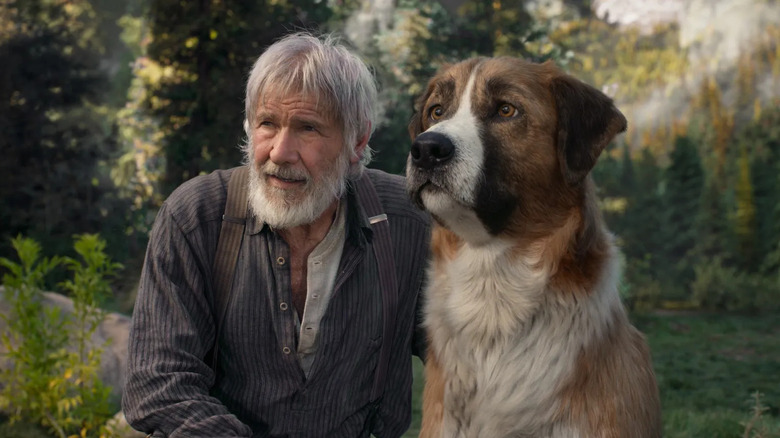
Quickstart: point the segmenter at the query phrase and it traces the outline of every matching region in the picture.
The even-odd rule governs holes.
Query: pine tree
[[[621,233],[627,204],[625,196],[626,191],[621,186],[620,179],[622,175],[624,163],[619,162],[614,156],[614,144],[609,144],[599,158],[596,165],[591,173],[597,188],[598,196],[602,203],[602,212],[605,220],[612,231],[617,234]]]
[[[764,260],[775,251],[780,241],[780,180],[780,110],[775,109],[767,111],[757,120],[742,132],[739,138],[743,148],[749,148],[751,158],[750,173],[755,205],[755,261],[760,262]]]
[[[661,192],[661,171],[649,149],[642,149],[639,159],[630,166],[634,169],[635,181],[634,190],[626,193],[627,205],[618,236],[626,261],[625,271],[627,295],[630,305],[647,308],[653,308],[659,304],[659,300],[663,298],[661,291],[666,290],[667,272],[662,246],[664,237],[665,221]]]
[[[629,145],[626,143],[622,149],[622,159],[620,168],[619,187],[621,192],[624,196],[635,191],[636,189],[636,178],[633,161],[631,157],[631,153]]]
[[[651,266],[660,267],[662,254],[661,249],[662,240],[661,233],[664,228],[664,214],[662,200],[659,190],[661,179],[660,170],[654,157],[648,149],[642,149],[640,158],[634,165],[636,176],[635,190],[627,194],[627,205],[622,236],[624,242],[623,249],[628,259],[639,260],[650,259]],[[652,271],[660,273],[660,269],[653,268]]]
[[[755,271],[758,267],[756,256],[756,207],[754,199],[753,185],[751,180],[750,163],[747,148],[743,145],[741,149],[740,156],[738,162],[738,177],[735,188],[736,196],[735,227],[735,231],[742,268],[749,271]]]
[[[4,3],[4,13],[0,18],[11,23],[0,23],[0,29],[5,29],[0,38],[0,137],[0,200],[0,253],[5,256],[10,251],[9,238],[21,233],[40,240],[47,252],[59,252],[69,248],[72,234],[100,231],[112,204],[110,196],[113,189],[103,164],[114,152],[115,145],[111,138],[111,128],[100,106],[106,86],[105,77],[101,71],[96,53],[101,48],[93,36],[90,5],[86,1],[12,0]]]
[[[670,163],[664,174],[664,204],[666,212],[665,229],[666,235],[664,253],[670,265],[670,274],[676,285],[688,285],[693,279],[693,264],[689,253],[694,247],[696,243],[696,214],[699,210],[704,180],[704,175],[697,149],[688,137],[679,137],[675,140],[674,147],[669,157]]]
[[[500,55],[530,55],[526,43],[537,39],[546,33],[540,29],[534,29],[534,22],[526,8],[525,2],[521,0],[473,1],[466,2],[460,9],[462,13],[458,30],[457,41],[469,41],[468,47],[476,54],[487,56]]]
[[[737,262],[736,239],[732,222],[729,217],[730,203],[722,194],[720,184],[714,180],[714,175],[706,176],[699,209],[696,213],[696,243],[690,254],[691,264],[696,265],[706,265],[714,263],[721,267],[733,268]]]

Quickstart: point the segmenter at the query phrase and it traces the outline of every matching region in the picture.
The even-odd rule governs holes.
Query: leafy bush
[[[659,307],[662,299],[662,289],[661,285],[657,280],[653,278],[650,267],[650,257],[647,256],[643,259],[637,259],[626,265],[624,272],[624,280],[620,288],[621,297],[630,310],[641,312],[645,312],[650,311]]]
[[[721,259],[716,257],[702,261],[695,266],[695,278],[691,286],[693,299],[701,308],[709,310],[744,311],[768,311],[777,310],[780,306],[780,285],[771,278],[743,271],[731,266],[725,266]]]
[[[12,244],[18,255],[20,264],[1,257],[0,262],[9,271],[3,278],[5,297],[10,309],[4,317],[9,329],[1,336],[10,364],[0,371],[0,408],[9,412],[11,421],[22,421],[41,424],[61,438],[76,435],[83,437],[111,435],[103,425],[113,415],[109,400],[110,388],[102,384],[98,377],[103,346],[94,347],[88,342],[105,315],[97,306],[98,302],[111,289],[106,278],[115,274],[121,265],[111,262],[105,253],[105,242],[96,235],[77,235],[74,247],[81,260],[66,257],[40,258],[41,246],[31,239],[19,237],[12,239]],[[74,315],[64,316],[57,307],[45,307],[41,301],[41,289],[45,276],[59,265],[65,265],[74,277],[60,285],[71,294],[74,306]]]

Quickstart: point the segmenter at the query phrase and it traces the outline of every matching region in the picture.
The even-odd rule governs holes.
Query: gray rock
[[[111,386],[112,390],[112,398],[120,399],[125,380],[125,368],[127,361],[127,350],[130,322],[130,317],[116,313],[107,313],[91,338],[91,343],[93,347],[103,346],[103,351],[99,376],[104,384]],[[71,299],[63,295],[49,292],[45,292],[39,295],[45,307],[58,307],[63,316],[72,315],[75,310]],[[9,305],[5,300],[4,288],[0,285],[0,315],[8,315]],[[8,330],[5,318],[0,318],[0,332],[4,334]],[[0,360],[0,368],[10,366],[7,360]],[[0,344],[0,358],[7,352],[4,346]]]

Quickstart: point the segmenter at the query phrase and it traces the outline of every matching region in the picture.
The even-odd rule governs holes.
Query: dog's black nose
[[[423,169],[431,169],[447,162],[454,156],[455,149],[453,144],[447,136],[436,132],[426,132],[417,136],[412,145],[411,152],[412,164]]]

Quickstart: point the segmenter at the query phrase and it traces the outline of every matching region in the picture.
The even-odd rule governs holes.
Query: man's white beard
[[[249,201],[249,207],[258,219],[277,229],[287,229],[313,222],[322,215],[329,206],[345,192],[350,163],[350,152],[348,147],[331,165],[326,166],[327,172],[316,182],[305,169],[277,165],[269,159],[259,169],[250,160]],[[273,175],[286,179],[306,180],[303,187],[287,190],[277,188],[266,184],[267,175]]]

